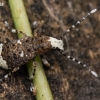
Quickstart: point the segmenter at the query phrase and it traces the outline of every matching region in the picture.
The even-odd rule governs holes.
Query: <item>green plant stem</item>
[[[32,36],[32,32],[30,26],[26,12],[24,7],[23,0],[8,0],[10,7],[12,15],[16,29],[24,32],[25,33],[27,34],[25,35]],[[49,87],[45,74],[44,69],[43,69],[41,61],[39,56],[38,55],[35,59],[35,60],[37,64],[37,66],[35,75],[33,79],[33,83],[36,88],[36,96],[37,100],[53,100],[53,99],[50,88]],[[33,67],[33,61],[29,61],[31,62],[27,63],[29,75],[30,77],[32,74],[31,67]],[[18,33],[18,38],[22,38],[23,36],[22,34]]]

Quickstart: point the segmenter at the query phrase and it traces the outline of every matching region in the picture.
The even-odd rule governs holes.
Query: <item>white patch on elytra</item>
[[[4,60],[3,59],[2,54],[1,56],[3,44],[1,42],[0,47],[0,67],[5,68],[3,69],[8,69],[8,66],[6,61]]]
[[[19,39],[17,42],[18,44],[22,44],[22,43]]]
[[[51,45],[53,48],[57,48],[61,50],[64,50],[63,45],[64,47],[64,44],[62,40],[59,40],[55,38],[51,37],[50,37],[48,41],[52,42],[51,43]]]
[[[20,53],[20,57],[23,57],[24,56],[24,52],[23,51]]]

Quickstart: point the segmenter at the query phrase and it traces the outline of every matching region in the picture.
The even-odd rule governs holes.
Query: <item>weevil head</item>
[[[64,45],[63,40],[59,40],[55,38],[51,37],[47,40],[50,41],[52,48],[56,48],[54,49],[58,48],[58,49],[63,51],[64,49]]]
[[[63,44],[64,46],[64,44],[62,40],[59,40],[55,38],[47,36],[40,36],[37,38],[38,37],[34,37],[35,41],[34,43],[34,47],[36,54],[43,54],[43,53],[48,51],[52,49],[58,49],[62,51],[64,50]]]

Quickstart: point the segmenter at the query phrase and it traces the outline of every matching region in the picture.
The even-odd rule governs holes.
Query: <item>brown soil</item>
[[[75,63],[62,56],[58,51],[53,51],[46,54],[45,55],[46,57],[53,67],[51,68],[44,68],[51,88],[54,98],[54,100],[100,100],[100,81],[93,76],[89,72],[88,70],[83,68],[82,66]],[[42,0],[24,0],[27,12],[33,32],[37,30],[38,34],[42,34],[59,38],[63,32],[63,30],[69,28],[71,25],[84,16],[91,10],[100,6],[100,1],[98,0],[86,0],[88,1],[82,0],[50,0],[44,0],[49,8],[51,12],[56,18],[56,19],[50,15],[43,3]],[[99,11],[89,17],[83,22],[74,30],[70,33],[67,34],[68,41],[69,47],[69,51],[67,48],[68,46],[65,46],[65,47],[69,53],[70,52],[71,56],[76,58],[82,61],[88,65],[91,69],[95,71],[100,75],[100,60],[99,62],[100,56],[100,39],[99,41],[100,35],[99,29],[100,27],[100,16]],[[26,68],[25,67],[20,70],[12,75],[9,79],[0,86],[0,100],[35,100],[35,96],[33,96],[32,92],[31,94],[29,89],[30,85],[30,81],[28,80],[28,76]],[[12,18],[10,14],[10,10],[7,2],[4,0],[5,4],[4,8],[0,8],[1,17],[0,18],[2,20],[6,20],[11,24],[9,25],[13,26],[13,23]],[[1,42],[5,41],[5,37],[9,36],[14,38],[18,38],[14,34],[10,33],[7,29],[6,30],[4,26],[1,22],[0,27],[4,29],[7,32],[0,32],[0,36],[2,36]],[[8,72],[0,68],[0,78],[4,76],[4,75]],[[33,25],[34,21],[38,22],[37,23],[37,27]],[[63,21],[63,23],[60,22]],[[1,12],[2,9],[2,14]]]

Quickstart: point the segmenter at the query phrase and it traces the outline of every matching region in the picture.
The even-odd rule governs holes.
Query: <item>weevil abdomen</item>
[[[63,50],[63,42],[62,40],[58,40],[55,38],[50,37],[46,36],[38,36],[32,37],[26,36],[28,37],[25,37],[19,40],[13,40],[3,44],[0,44],[0,58],[1,56],[0,61],[1,59],[0,64],[0,66],[5,69],[13,69],[14,67],[18,67],[24,64],[32,59],[37,55],[40,54],[40,55],[48,51],[53,48],[58,48],[62,50]]]

